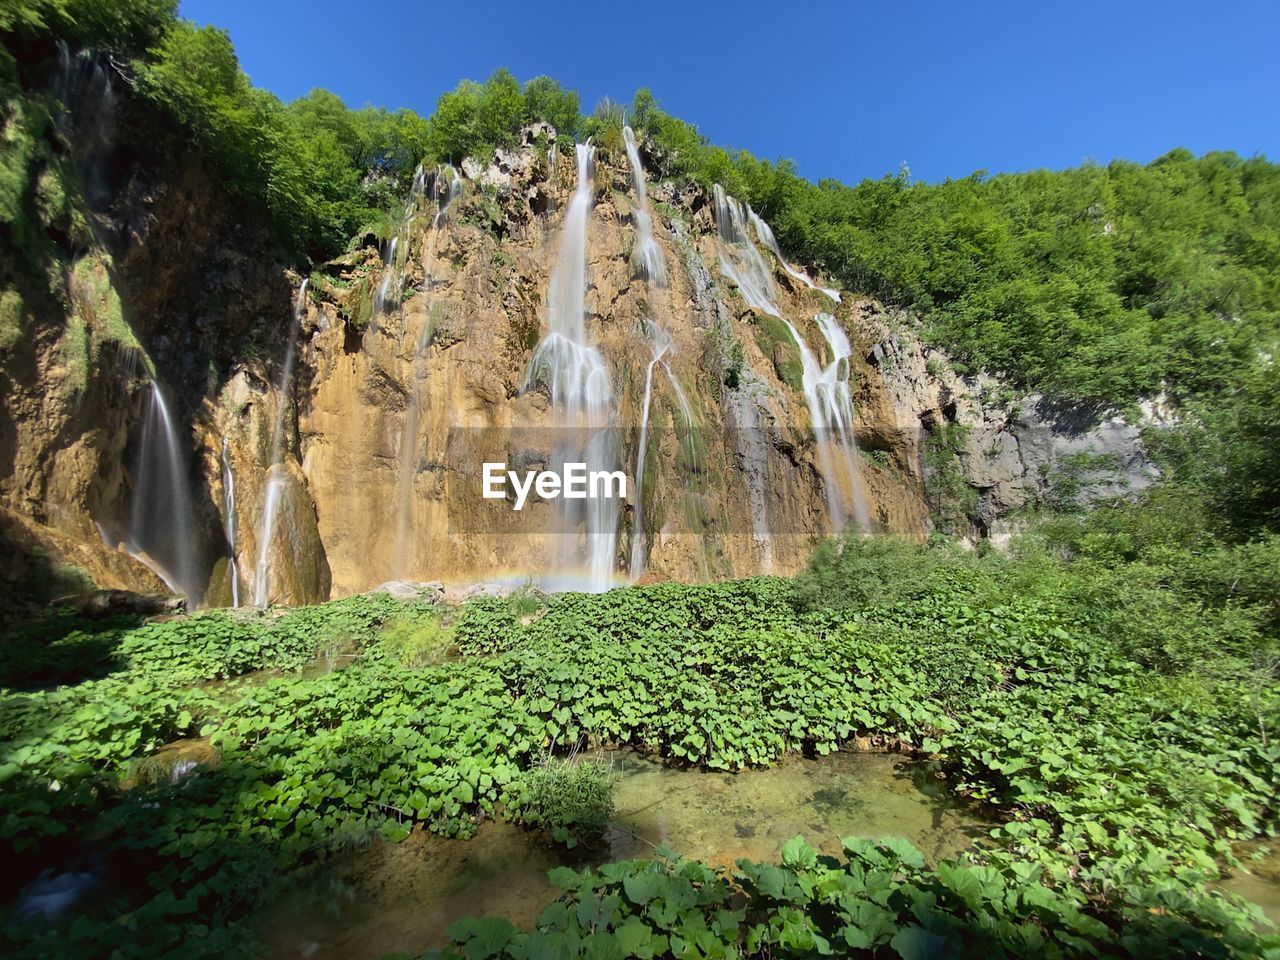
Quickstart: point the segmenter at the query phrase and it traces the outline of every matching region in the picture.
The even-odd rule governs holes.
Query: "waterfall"
[[[80,179],[80,189],[94,207],[104,202],[113,194],[104,176],[104,160],[109,154],[116,135],[117,99],[109,56],[90,48],[82,48],[73,56],[65,41],[58,40],[58,68],[54,78],[53,89],[63,108],[57,115],[56,124],[71,148],[71,156]],[[92,215],[87,224],[96,235],[97,225]]]
[[[375,330],[380,317],[397,309],[401,300],[408,249],[408,243],[401,244],[401,239],[408,233],[426,189],[426,173],[420,164],[415,173],[409,197],[406,203],[398,232],[390,239],[384,262],[383,277],[376,292],[370,323],[371,330]]]
[[[397,253],[400,238],[398,234],[390,239],[384,259],[384,266],[383,275],[376,292],[371,317],[371,327],[376,328],[377,319],[388,311],[388,303],[392,286],[398,272]]]
[[[646,331],[651,357],[647,370],[634,477],[634,496],[635,512],[632,527],[630,575],[633,582],[642,575],[645,549],[643,524],[644,502],[644,469],[647,456],[648,428],[655,368],[661,362],[679,402],[687,429],[691,428],[693,420],[691,408],[666,358],[672,353],[673,341],[667,331],[653,320],[646,320]],[[664,255],[654,238],[644,170],[638,151],[633,130],[630,126],[624,126],[623,133],[636,201],[633,214],[636,230],[636,237],[631,259],[633,275],[644,280],[651,287],[665,287],[668,283],[667,267]]]
[[[727,194],[721,185],[716,184],[713,190],[713,206],[720,241],[718,245],[722,274],[734,282],[746,303],[757,311],[780,318],[772,272],[748,233],[749,209]],[[753,538],[760,547],[763,568],[767,572],[771,570],[773,561],[772,536],[768,521],[766,488],[768,447],[761,431],[759,412],[763,387],[757,383],[755,389],[735,404],[740,426],[739,454],[742,458],[752,520]]]
[[[795,340],[800,353],[803,369],[802,385],[815,437],[833,531],[839,534],[845,527],[847,516],[833,452],[839,455],[853,508],[855,524],[862,533],[869,531],[869,515],[859,483],[853,409],[849,385],[851,347],[847,336],[830,314],[821,313],[815,318],[827,343],[832,359],[826,367],[821,366],[797,329],[789,320],[783,319]]]
[[[747,305],[784,321],[799,349],[803,370],[802,386],[813,427],[832,527],[838,533],[845,527],[847,514],[833,451],[838,454],[852,505],[855,523],[861,531],[869,530],[869,516],[859,481],[852,400],[848,384],[852,350],[847,336],[830,314],[819,313],[816,318],[833,360],[825,367],[821,366],[793,323],[781,315],[776,303],[776,293],[771,272],[747,230],[748,222],[788,274],[839,302],[839,292],[816,286],[806,275],[786,262],[768,225],[751,208],[728,196],[718,183],[713,192],[716,221],[721,240],[720,249],[722,272],[736,284]]]
[[[231,466],[228,441],[225,436],[222,441],[221,456],[224,499],[224,534],[229,548],[228,561],[228,572],[230,580],[233,607],[240,607],[239,584],[239,575],[237,559],[237,521],[234,476]]]
[[[536,347],[527,370],[525,388],[542,385],[548,388],[558,427],[585,431],[589,439],[584,445],[564,443],[554,458],[561,464],[569,460],[586,462],[588,471],[615,469],[617,461],[616,440],[611,429],[614,401],[610,373],[599,351],[587,342],[585,324],[586,260],[586,226],[593,202],[594,149],[589,143],[576,145],[578,183],[566,214],[560,248],[548,289],[548,331]],[[590,590],[606,590],[612,582],[617,532],[618,506],[615,497],[597,497],[585,499],[586,553]],[[576,531],[580,518],[572,501],[560,499],[567,531]]]
[[[634,214],[636,230],[636,239],[631,261],[635,275],[644,279],[654,286],[663,287],[667,285],[667,269],[664,255],[654,239],[644,172],[631,126],[624,126],[624,138],[636,199]]]
[[[751,225],[760,241],[773,255],[786,273],[811,289],[820,291],[838,304],[841,296],[836,290],[819,286],[803,271],[793,265],[783,256],[772,229],[752,208],[727,195],[720,185],[716,183],[713,193],[716,222],[722,242],[721,255],[722,272],[736,283],[745,299],[750,306],[775,316],[779,315],[771,271],[750,236],[746,225]]]
[[[722,186],[715,184],[713,191],[714,213],[720,240],[719,248],[722,273],[734,282],[743,298],[752,308],[773,316],[781,315],[776,303],[776,291],[771,270],[749,235],[747,227],[749,209],[734,198],[726,194]]]
[[[178,429],[159,383],[151,379],[144,409],[126,547],[129,552],[145,562],[174,590],[185,595],[192,607],[203,601],[204,587],[198,559],[196,517],[189,487],[190,479],[183,445],[180,441]]]
[[[694,419],[691,406],[687,397],[667,360],[662,361],[670,384],[675,394],[680,407],[682,416],[687,430],[691,431],[694,426]]]
[[[258,539],[258,552],[254,581],[254,606],[266,607],[269,597],[270,570],[269,566],[270,544],[275,532],[277,513],[287,477],[283,464],[285,421],[289,405],[296,349],[297,332],[305,307],[306,279],[299,289],[287,338],[284,362],[278,387],[279,402],[273,429]]]
[[[433,335],[432,304],[430,293],[439,231],[446,224],[451,206],[461,196],[462,180],[452,167],[438,168],[432,178],[429,193],[438,200],[438,208],[429,226],[423,259],[424,288],[427,292],[424,316],[417,340],[413,366],[414,378],[402,427],[396,497],[395,540],[392,557],[392,577],[397,579],[406,576],[412,562],[413,527],[412,520],[413,485],[418,463],[418,440],[421,416],[421,401],[418,384],[426,377],[425,356]]]
[[[789,263],[782,253],[772,230],[767,223],[748,206],[747,211],[748,217],[755,229],[758,237],[773,254],[783,268],[790,276],[806,285],[809,289],[819,291],[837,303],[841,302],[839,291],[819,286],[803,271]]]
[[[644,499],[644,470],[647,451],[648,428],[654,369],[671,347],[672,341],[663,329],[649,322],[651,359],[647,367],[644,397],[634,476],[634,497],[635,511],[633,525],[630,564],[630,574],[633,582],[641,576],[644,552],[643,511]]]
[[[870,519],[864,496],[859,485],[858,451],[854,429],[855,419],[849,380],[851,369],[852,346],[845,331],[832,315],[824,312],[816,315],[815,319],[827,343],[831,360],[819,384],[819,391],[823,394],[830,421],[836,428],[838,447],[847,471],[855,523],[861,532],[870,532]]]
[[[424,289],[429,292],[432,285],[439,231],[447,221],[450,209],[461,194],[463,182],[453,167],[449,166],[438,169],[433,179],[432,192],[437,198],[438,209],[430,225],[423,258]],[[421,328],[417,343],[417,350],[420,355],[430,344],[433,332],[430,307],[432,302],[428,298],[426,319]],[[447,175],[448,183],[441,187],[441,179]]]

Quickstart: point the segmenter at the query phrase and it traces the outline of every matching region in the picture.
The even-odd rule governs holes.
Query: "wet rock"
[[[434,604],[440,602],[445,596],[445,586],[438,581],[420,582],[412,581],[394,580],[382,583],[367,593],[371,595],[382,594],[389,595],[396,599],[407,602],[426,601]]]
[[[221,752],[210,743],[208,738],[177,740],[162,746],[154,753],[131,762],[121,784],[126,790],[144,785],[162,783],[177,784],[201,770],[214,770],[221,764]]]
[[[492,597],[496,598],[505,597],[517,592],[517,587],[510,584],[494,583],[476,583],[459,587],[450,587],[444,591],[444,598],[447,603],[461,603],[476,597]]]
[[[144,616],[172,615],[185,612],[187,604],[186,597],[177,595],[155,594],[143,594],[125,590],[99,590],[88,594],[57,599],[53,604],[70,606],[80,615],[95,619],[117,614],[129,613]]]

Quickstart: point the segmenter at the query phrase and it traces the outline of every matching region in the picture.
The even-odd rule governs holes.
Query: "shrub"
[[[436,610],[396,615],[384,625],[379,643],[382,650],[406,667],[415,668],[439,663],[444,660],[454,644],[454,629],[441,623],[441,616]]]
[[[858,610],[922,597],[956,580],[961,570],[973,569],[977,561],[949,542],[925,548],[894,537],[864,537],[851,534],[843,538],[826,540],[815,550],[805,570],[796,580],[795,595],[800,610]]]
[[[567,760],[549,756],[543,764],[523,774],[518,785],[519,820],[527,825],[539,828],[556,842],[572,848],[582,843],[591,843],[601,838],[613,811],[611,769],[599,761],[571,757]]]

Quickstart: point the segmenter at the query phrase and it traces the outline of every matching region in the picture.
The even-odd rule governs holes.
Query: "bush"
[[[572,848],[584,843],[589,844],[601,838],[613,811],[611,769],[598,761],[549,757],[543,764],[522,774],[517,789],[520,822],[542,829],[556,842]]]
[[[442,662],[454,646],[454,628],[442,624],[440,613],[432,611],[395,615],[383,627],[379,643],[381,649],[405,667],[414,668]]]
[[[397,205],[427,144],[426,124],[407,110],[394,114],[378,110],[351,111],[334,95],[318,90],[288,106],[251,84],[241,70],[229,37],[222,31],[178,21],[137,66],[140,91],[193,130],[206,156],[225,177],[232,189],[254,205],[264,208],[283,239],[297,252],[323,258],[340,252],[353,234],[385,205]],[[395,190],[382,189],[389,176],[399,185]]]
[[[458,164],[466,156],[482,156],[497,147],[514,143],[522,125],[541,120],[551,123],[561,137],[574,137],[580,124],[577,92],[564,90],[557,82],[545,76],[534,78],[522,88],[507,69],[497,69],[483,85],[466,79],[453,90],[442,94],[428,123],[426,153],[434,162]]]
[[[804,572],[796,578],[795,595],[800,610],[859,610],[925,596],[956,580],[963,572],[976,568],[974,559],[955,545],[945,541],[939,545],[924,547],[893,537],[867,537],[851,534],[843,538],[826,540],[814,551]]]
[[[983,172],[937,184],[914,183],[907,172],[849,186],[832,181],[808,183],[787,162],[771,163],[713,146],[691,125],[660,111],[648,89],[635,94],[631,125],[646,133],[665,174],[686,177],[708,187],[717,182],[766,218],[789,256],[830,270],[849,288],[913,309],[924,320],[928,337],[961,363],[1003,373],[1015,385],[1103,406],[1130,407],[1138,396],[1167,390],[1178,397],[1211,396],[1244,382],[1259,350],[1273,351],[1280,337],[1280,272],[1276,271],[1274,238],[1280,226],[1280,180],[1275,163],[1219,151],[1199,157],[1177,149],[1145,166],[1118,160],[1107,166],[989,176]]]
[[[12,33],[29,36],[52,34],[80,45],[115,48],[124,52],[141,51],[155,41],[174,20],[178,4],[175,0],[9,0],[0,11],[0,34]]]

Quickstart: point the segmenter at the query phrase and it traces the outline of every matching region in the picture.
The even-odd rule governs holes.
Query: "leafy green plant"
[[[1039,867],[998,867],[944,861],[930,871],[921,854],[905,841],[844,839],[844,859],[820,856],[798,836],[784,846],[780,864],[739,861],[735,871],[716,870],[661,849],[655,861],[623,861],[580,873],[564,867],[551,871],[550,878],[562,891],[560,898],[541,913],[534,931],[520,932],[505,918],[465,919],[449,927],[452,945],[427,957],[468,958],[550,956],[579,957],[737,956],[801,958],[820,956],[869,957],[875,956],[979,958],[1192,955],[1202,950],[1244,956],[1261,949],[1262,940],[1246,928],[1234,928],[1225,914],[1184,915],[1181,905],[1136,913],[1120,932],[1091,914],[1085,901],[1041,886]]]
[[[970,429],[965,425],[947,422],[937,426],[926,434],[922,447],[922,456],[926,494],[932,513],[945,531],[964,530],[976,506],[978,492],[967,483],[959,460],[966,452]]]
[[[442,615],[436,610],[393,616],[383,627],[379,643],[382,650],[406,667],[414,668],[441,662],[453,647],[453,629],[442,622]]]
[[[523,773],[516,784],[518,817],[523,823],[542,829],[556,842],[570,848],[599,841],[613,812],[612,795],[612,774],[608,764],[575,756],[564,759],[549,755],[543,763]]]

